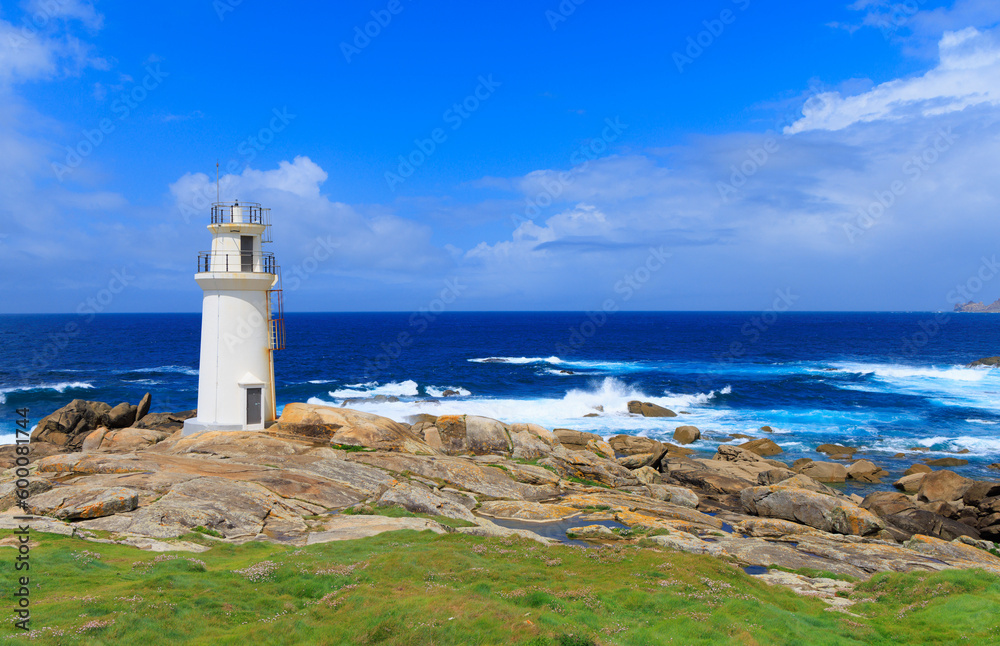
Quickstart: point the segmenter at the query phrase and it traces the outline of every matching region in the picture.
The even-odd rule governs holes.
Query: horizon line
[[[964,312],[949,310],[845,310],[789,310],[780,312],[781,315],[794,314],[972,314],[993,314],[999,312]],[[141,315],[201,315],[202,311],[152,311],[87,313],[67,312],[14,312],[0,313],[0,316],[61,316],[72,315],[90,317]],[[569,309],[565,310],[459,310],[439,312],[432,312],[436,317],[451,314],[586,314],[597,310],[582,310]],[[756,313],[768,311],[767,309],[734,310],[718,309],[704,310],[617,310],[610,314],[679,314]],[[324,310],[285,311],[283,315],[316,314],[414,314],[422,310],[352,310],[348,311]]]

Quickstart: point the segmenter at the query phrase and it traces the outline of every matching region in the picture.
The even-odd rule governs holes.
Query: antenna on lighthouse
[[[216,164],[217,170],[217,203],[221,202],[220,195],[219,173],[219,164],[218,159]]]

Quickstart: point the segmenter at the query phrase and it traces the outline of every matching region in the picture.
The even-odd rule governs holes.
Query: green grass
[[[850,610],[859,616],[826,611],[826,603],[757,581],[732,564],[710,557],[621,545],[600,549],[543,546],[522,538],[489,539],[462,535],[407,531],[301,548],[254,542],[238,545],[215,542],[208,552],[158,554],[58,535],[34,534],[40,544],[31,550],[32,627],[37,633],[31,641],[18,635],[10,619],[0,624],[0,640],[6,644],[118,644],[271,645],[316,644],[455,645],[530,644],[537,646],[692,644],[790,645],[1000,643],[1000,578],[978,571],[881,575],[859,585],[852,598],[862,600]],[[0,547],[0,558],[12,563],[14,550]],[[12,579],[13,569],[3,575],[6,586]]]
[[[582,507],[578,508],[581,513],[594,513],[610,511],[611,507],[607,505],[589,505],[591,506]]]
[[[199,525],[199,526],[194,527],[192,531],[195,532],[218,538],[224,538],[224,535],[216,530]]]
[[[330,448],[337,450],[342,450],[346,452],[372,452],[375,450],[366,447],[360,446],[350,445],[331,443]]]
[[[587,479],[575,477],[570,477],[566,478],[568,481],[589,486],[595,487],[599,487],[607,489],[612,488],[607,485],[602,483]]]
[[[558,475],[558,471],[551,465],[544,465],[539,463],[542,458],[529,459],[517,458],[512,458],[512,462],[513,461],[517,463],[526,465],[537,466],[548,470]]]
[[[852,598],[872,600],[855,606],[856,612],[874,617],[866,634],[871,643],[944,643],[1000,644],[1000,577],[981,571],[950,570],[937,573],[881,574],[857,586]]]

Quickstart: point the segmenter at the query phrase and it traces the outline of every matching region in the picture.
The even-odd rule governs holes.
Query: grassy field
[[[215,545],[208,553],[158,553],[38,533],[39,544],[31,552],[33,634],[15,630],[9,612],[0,633],[5,644],[370,644],[405,645],[490,644],[574,645],[615,644],[1000,644],[1000,578],[978,571],[878,576],[858,586],[851,598],[862,600],[846,614],[827,611],[823,602],[758,582],[735,566],[713,558],[630,546],[596,549],[545,547],[525,539],[486,539],[454,534],[396,532],[369,539],[295,548],[262,543],[220,544],[198,534],[198,540]],[[0,548],[6,570],[2,580],[6,599],[10,600],[15,550]]]

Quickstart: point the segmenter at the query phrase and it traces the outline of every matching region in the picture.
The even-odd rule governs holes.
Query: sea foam
[[[93,389],[94,387],[91,383],[75,381],[76,382],[65,382],[31,385],[8,387],[0,387],[0,404],[6,403],[6,395],[11,393],[47,390],[51,390],[61,394],[68,390]]]
[[[382,385],[377,382],[371,382],[351,385],[341,389],[330,391],[330,396],[338,399],[374,397],[378,395],[402,397],[413,397],[419,395],[418,384],[411,379],[399,382],[392,382]]]
[[[681,423],[693,423],[698,419],[707,421],[715,418],[716,413],[702,407],[720,395],[731,393],[731,388],[705,393],[685,394],[665,393],[661,396],[650,395],[635,386],[613,376],[591,381],[587,387],[570,389],[562,397],[514,398],[472,396],[466,389],[456,389],[463,397],[459,399],[445,398],[432,402],[408,400],[393,402],[356,401],[350,404],[351,408],[399,420],[418,413],[427,413],[436,415],[467,414],[493,418],[507,423],[530,422],[550,428],[572,428],[606,435],[649,432],[661,437],[672,432]],[[373,386],[363,391],[341,389],[330,394],[334,401],[313,397],[308,400],[310,404],[339,406],[347,392],[352,397],[370,397],[376,394],[393,394],[404,397],[415,397],[420,388],[414,381],[405,381],[407,395],[400,394],[404,388],[386,389],[382,386]],[[678,418],[647,418],[627,413],[627,403],[633,400],[647,401],[676,410],[690,408],[693,415],[682,421]],[[444,392],[442,387],[429,386],[423,389],[429,394]],[[594,414],[598,417],[583,417]]]

